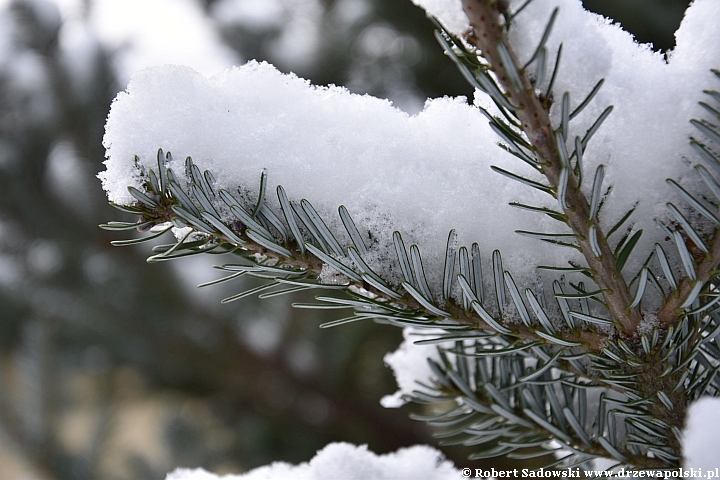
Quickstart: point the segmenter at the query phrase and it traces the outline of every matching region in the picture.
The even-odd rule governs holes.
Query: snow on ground
[[[462,478],[460,473],[450,461],[445,460],[441,452],[427,446],[414,446],[383,455],[378,455],[368,450],[366,446],[356,446],[346,443],[332,443],[323,448],[309,462],[295,465],[284,462],[276,462],[266,466],[260,467],[240,475],[217,476],[200,469],[179,469],[167,475],[166,480],[279,480],[283,479],[308,480],[354,479],[361,480],[395,480],[399,479],[446,480]]]

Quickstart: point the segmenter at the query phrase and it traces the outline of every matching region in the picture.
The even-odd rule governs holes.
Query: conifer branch
[[[465,38],[478,49],[473,51],[445,30],[435,35],[470,83],[489,94],[503,117],[496,117],[482,108],[504,149],[547,177],[542,183],[493,166],[495,172],[556,197],[562,211],[517,203],[510,205],[548,215],[572,230],[549,234],[519,229],[517,233],[582,251],[588,266],[538,268],[583,273],[598,285],[570,284],[574,291],[566,292],[559,281],[554,281],[552,294],[560,310],[547,305],[542,289],[523,288],[503,266],[499,250],[492,253],[492,275],[483,275],[478,244],[456,248],[456,231],[450,231],[442,275],[424,267],[418,245],[406,247],[398,231],[391,236],[398,257],[386,258],[390,270],[371,269],[366,239],[342,205],[338,212],[346,231],[333,232],[308,200],[290,203],[282,187],[278,187],[279,211],[265,203],[267,176],[263,173],[257,199],[237,198],[222,188],[216,192],[212,173],[201,174],[188,156],[185,179],[178,180],[159,150],[157,174],[142,170],[143,191],[130,187],[135,204],[117,208],[142,216],[138,223],[110,222],[104,229],[154,231],[149,240],[169,231],[171,224],[192,230],[175,244],[155,247],[151,262],[211,251],[236,253],[248,262],[217,267],[232,274],[207,285],[232,280],[246,274],[269,280],[266,284],[229,297],[223,303],[262,292],[261,299],[310,288],[332,289],[336,295],[315,297],[320,303],[292,304],[297,308],[350,309],[353,315],[320,325],[324,327],[368,319],[403,327],[422,327],[433,336],[415,343],[438,345],[439,362],[428,358],[434,378],[407,398],[420,403],[454,402],[452,424],[463,424],[447,437],[458,435],[452,442],[473,445],[499,443],[473,455],[477,458],[514,454],[515,450],[543,448],[548,452],[562,448],[571,453],[547,466],[573,467],[599,455],[644,468],[675,466],[680,460],[681,429],[689,402],[703,395],[720,393],[720,368],[706,360],[719,352],[715,337],[720,328],[720,309],[709,310],[720,298],[712,283],[720,256],[720,229],[709,248],[678,207],[667,204],[680,226],[666,230],[676,241],[687,276],[677,283],[662,247],[658,244],[629,284],[621,272],[643,232],[629,229],[613,252],[607,240],[632,214],[634,207],[605,235],[597,218],[602,202],[604,166],[597,167],[589,197],[581,191],[583,149],[613,108],[607,107],[582,138],[576,137],[572,156],[567,150],[569,122],[590,102],[602,84],[602,79],[575,111],[570,111],[569,92],[563,95],[560,127],[554,129],[549,114],[558,60],[544,95],[536,93],[544,77],[547,39],[558,12],[554,10],[533,57],[522,67],[505,34],[512,16],[502,0],[462,0],[473,30]],[[659,325],[643,324],[640,306],[648,284],[656,287],[664,299],[667,293],[650,265],[655,254],[673,294],[658,312]],[[667,181],[707,220],[720,226],[720,219],[674,180]],[[602,389],[597,409],[588,410],[587,388]],[[720,200],[720,185],[700,167],[698,172]],[[720,134],[697,120],[695,126],[715,140]],[[592,307],[590,299],[609,310],[611,321]],[[525,70],[534,64],[538,75],[534,80]],[[429,282],[426,273],[440,278],[441,282]],[[390,272],[393,268],[403,276],[399,282]],[[700,154],[720,163],[708,150]],[[143,240],[112,242],[126,246]]]
[[[468,17],[472,30],[466,39],[479,49],[503,88],[510,103],[517,108],[515,113],[521,122],[523,131],[531,142],[540,164],[540,170],[547,178],[556,191],[561,182],[562,162],[560,148],[566,147],[557,143],[549,116],[549,110],[535,93],[534,88],[508,41],[503,17],[504,3],[497,0],[462,0],[463,9]],[[633,300],[622,274],[616,267],[616,260],[597,219],[590,216],[590,205],[579,186],[577,177],[571,170],[567,180],[565,214],[590,268],[595,272],[594,279],[602,291],[608,309],[624,337],[634,336],[642,319],[638,307],[630,307]],[[590,240],[589,229],[592,225],[594,229],[601,255],[595,256]],[[516,88],[516,72],[521,82],[521,89]],[[512,60],[509,66],[507,60]]]
[[[287,237],[284,247],[285,254],[268,248],[266,244],[258,243],[258,236],[248,235],[252,230],[240,222],[230,222],[214,219],[213,225],[205,224],[205,229],[191,223],[200,219],[190,213],[194,208],[203,218],[213,218],[194,203],[178,184],[170,181],[165,188],[149,180],[157,176],[152,169],[143,175],[147,179],[143,193],[131,187],[130,192],[139,197],[133,206],[112,205],[121,210],[140,215],[138,223],[111,222],[100,227],[110,230],[125,230],[136,229],[142,232],[159,229],[159,233],[153,233],[147,237],[111,242],[117,246],[132,245],[158,237],[170,231],[171,224],[189,224],[195,232],[205,236],[205,240],[198,242],[190,242],[187,235],[174,244],[155,248],[159,253],[149,258],[149,262],[165,261],[180,255],[195,243],[201,243],[202,250],[190,250],[194,253],[208,252],[219,247],[222,252],[235,252],[247,258],[261,269],[266,265],[276,276],[295,275],[317,282],[316,288],[332,288],[333,284],[325,284],[319,281],[324,267],[328,262],[297,241]],[[465,309],[450,298],[444,308],[447,313],[440,315],[406,292],[392,297],[385,291],[366,279],[371,272],[361,272],[362,282],[345,276],[346,283],[339,285],[345,290],[365,291],[374,298],[379,297],[385,302],[395,301],[402,304],[406,314],[447,321],[481,331],[496,331],[493,327],[473,309]],[[586,351],[600,353],[607,339],[607,334],[577,329],[555,333],[561,341],[581,345]],[[548,339],[538,334],[536,330],[521,323],[506,326],[509,337],[524,341],[552,345]],[[340,215],[345,214],[349,225],[354,225],[346,210],[340,207]],[[234,279],[234,275],[225,279],[211,282],[207,285]],[[230,299],[244,298],[244,293]],[[219,267],[235,273],[235,269]],[[158,158],[162,158],[163,152],[159,149]],[[317,248],[311,249],[317,252],[322,252]],[[158,170],[165,168],[159,164]]]
[[[699,282],[704,285],[714,276],[718,275],[717,267],[720,262],[720,229],[716,228],[714,233],[709,251],[699,263],[696,270],[696,280],[686,277],[683,279],[677,289],[658,312],[657,316],[660,324],[665,327],[674,324],[682,313],[681,305],[683,305],[692,291],[696,283]]]

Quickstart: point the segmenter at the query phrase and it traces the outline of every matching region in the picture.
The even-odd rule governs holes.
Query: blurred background
[[[383,355],[399,346],[400,330],[361,322],[326,331],[316,328],[324,319],[316,311],[292,310],[287,298],[259,301],[252,298],[221,306],[219,299],[252,285],[236,283],[198,290],[195,285],[219,276],[210,267],[223,259],[190,259],[169,264],[145,264],[150,246],[114,248],[109,242],[123,237],[96,227],[110,220],[132,220],[108,206],[95,174],[103,168],[102,128],[113,97],[124,88],[133,72],[158,63],[184,63],[208,75],[252,59],[265,60],[320,85],[338,84],[358,93],[387,98],[411,114],[421,110],[425,97],[472,95],[469,88],[435,42],[431,22],[407,0],[0,0],[0,480],[161,479],[175,467],[202,467],[217,473],[237,473],[278,460],[301,463],[332,440],[366,444],[377,454],[418,443],[438,445],[424,425],[407,418],[418,406],[389,411],[379,406],[379,398],[396,390],[391,372],[383,365]],[[687,0],[584,0],[587,8],[619,21],[642,42],[652,42],[656,50],[671,50]],[[458,466],[479,466],[464,459],[470,450],[449,446],[443,450]]]

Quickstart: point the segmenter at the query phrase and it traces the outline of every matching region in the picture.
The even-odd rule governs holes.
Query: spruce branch
[[[716,227],[711,245],[694,227],[685,210],[667,204],[677,223],[663,227],[676,243],[686,274],[677,283],[663,248],[657,244],[629,283],[621,273],[643,233],[624,226],[635,206],[605,235],[598,218],[603,199],[605,168],[601,164],[594,173],[589,199],[582,191],[584,148],[613,109],[607,107],[582,138],[576,136],[572,156],[567,150],[569,123],[592,99],[602,84],[600,80],[580,106],[571,111],[569,93],[562,94],[560,127],[553,127],[549,115],[560,52],[546,92],[535,94],[548,54],[545,44],[558,13],[554,10],[535,53],[522,68],[505,35],[511,17],[502,1],[462,0],[473,29],[466,39],[478,49],[472,51],[446,31],[435,35],[469,82],[490,95],[502,117],[495,117],[481,108],[507,151],[544,175],[549,186],[494,166],[495,172],[556,197],[562,211],[517,203],[511,206],[547,215],[570,228],[570,232],[548,233],[521,230],[517,233],[582,251],[588,266],[538,267],[545,270],[580,273],[592,279],[598,287],[569,282],[569,291],[556,279],[551,294],[558,308],[548,308],[542,288],[525,288],[503,266],[500,251],[492,252],[491,276],[483,274],[478,244],[457,247],[455,231],[449,232],[443,272],[426,271],[418,245],[406,246],[399,231],[387,246],[397,254],[386,272],[368,266],[370,251],[349,212],[341,205],[338,213],[345,231],[333,232],[309,201],[290,202],[282,186],[277,189],[280,208],[273,210],[264,202],[268,178],[263,172],[257,199],[235,198],[228,190],[217,190],[211,172],[202,172],[188,157],[185,183],[178,181],[159,150],[157,171],[142,172],[143,190],[129,189],[136,203],[118,208],[142,216],[137,223],[112,222],[103,228],[151,230],[151,236],[113,244],[132,244],[164,234],[174,225],[192,230],[174,244],[155,247],[154,262],[200,253],[233,253],[245,260],[216,267],[230,274],[209,284],[231,281],[246,275],[265,279],[268,283],[226,298],[225,303],[256,294],[265,298],[312,288],[331,290],[330,294],[315,297],[319,303],[295,303],[297,308],[346,309],[353,313],[321,327],[369,319],[402,327],[421,327],[431,334],[417,344],[437,344],[440,361],[428,360],[434,376],[409,398],[419,403],[455,402],[451,414],[430,421],[455,425],[445,444],[486,445],[491,449],[475,453],[475,459],[503,455],[525,458],[558,450],[556,439],[566,455],[545,465],[569,468],[600,456],[645,469],[679,465],[681,430],[688,404],[702,395],[720,395],[720,368],[711,359],[720,358],[720,314],[715,267],[720,259],[720,234]],[[656,287],[665,301],[658,324],[642,323],[641,306],[648,284]],[[715,213],[673,180],[667,181],[698,214],[720,226]],[[720,170],[720,158],[696,140],[690,143],[706,161]],[[720,201],[720,184],[700,165],[696,170]],[[720,136],[713,125],[692,121],[702,134],[717,142]],[[597,410],[588,409],[588,389],[601,390]],[[608,238],[623,227],[625,233],[612,251]],[[659,261],[665,280],[653,273],[652,259]],[[403,277],[392,281],[388,273],[395,265]],[[527,71],[536,62],[536,84]],[[327,270],[338,272],[332,283]],[[600,317],[606,308],[612,319]],[[671,285],[667,296],[663,284]]]
[[[452,275],[457,255],[448,241],[447,263],[443,306],[434,301],[425,282],[419,249],[414,244],[411,248],[413,267],[407,266],[406,280],[400,288],[389,284],[365,263],[358,251],[367,247],[345,206],[340,206],[339,215],[354,245],[343,249],[309,202],[303,200],[300,205],[288,203],[283,187],[277,189],[282,212],[294,237],[288,236],[280,220],[273,222],[275,235],[259,223],[257,212],[264,211],[265,218],[275,215],[263,201],[267,175],[262,172],[260,194],[254,208],[255,215],[248,212],[225,190],[215,191],[210,182],[203,182],[204,178],[213,176],[208,170],[203,175],[189,156],[186,163],[190,183],[182,188],[164,159],[173,157],[170,152],[164,153],[161,148],[158,152],[158,171],[141,169],[140,176],[145,179],[143,191],[128,187],[136,201],[133,206],[111,204],[120,210],[141,216],[137,223],[111,222],[100,226],[108,230],[134,230],[149,232],[148,236],[111,242],[116,246],[133,245],[157,238],[169,232],[173,226],[190,226],[192,230],[172,244],[154,247],[155,255],[148,258],[148,262],[159,262],[199,253],[233,253],[247,259],[248,265],[225,264],[216,268],[232,273],[228,276],[200,286],[205,286],[233,280],[247,274],[273,281],[254,290],[240,293],[227,298],[224,302],[234,301],[258,293],[265,299],[275,292],[263,292],[271,287],[293,285],[306,288],[337,289],[354,294],[356,310],[352,319],[390,318],[429,322],[438,328],[458,328],[502,334],[515,341],[553,346],[558,343],[600,353],[607,338],[606,334],[580,329],[572,329],[555,332],[549,324],[545,327],[552,335],[544,333],[526,322],[502,326],[486,311],[474,295],[467,307],[458,304],[448,295],[456,283],[469,285],[462,274]],[[210,199],[220,197],[239,220],[233,221],[223,220]],[[326,264],[343,274],[338,284],[323,283],[320,279]],[[298,224],[313,238],[310,242],[301,232]],[[413,285],[418,274],[422,280],[417,290]],[[322,308],[320,304],[294,306]],[[394,238],[402,244],[401,236],[397,232]],[[333,326],[346,322],[331,322]],[[371,312],[363,312],[371,305]],[[574,367],[565,365],[571,372]]]
[[[682,314],[688,299],[698,285],[703,286],[707,285],[714,277],[718,275],[717,267],[720,262],[720,228],[715,228],[709,251],[698,264],[696,269],[696,278],[685,277],[677,288],[659,311],[657,315],[660,324],[666,327],[675,323]]]
[[[616,259],[600,226],[596,215],[591,215],[591,206],[580,188],[577,175],[572,169],[565,168],[567,174],[563,174],[565,141],[562,129],[557,137],[549,116],[549,110],[537,94],[526,71],[522,66],[509,43],[506,32],[506,18],[503,13],[502,3],[495,0],[463,0],[462,5],[473,31],[466,37],[468,41],[479,49],[504,91],[504,95],[513,108],[513,112],[520,121],[522,129],[532,146],[541,173],[545,175],[555,192],[565,187],[563,211],[590,269],[594,272],[593,279],[599,286],[608,309],[622,336],[631,337],[635,335],[642,319],[639,309],[631,306],[633,299],[623,276],[617,267]],[[598,250],[600,255],[593,253]]]

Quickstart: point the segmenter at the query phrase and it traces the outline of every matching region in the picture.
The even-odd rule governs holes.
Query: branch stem
[[[317,277],[321,273],[323,262],[309,252],[304,259],[297,248],[291,248],[293,258],[287,258],[269,250],[253,241],[241,232],[235,232],[247,242],[236,247],[242,249],[274,259],[278,265],[282,264],[305,270],[310,274]],[[589,351],[597,353],[601,351],[607,338],[607,334],[579,330],[571,332],[558,332],[558,336],[563,340],[581,343]],[[451,319],[465,325],[471,326],[480,330],[493,331],[493,328],[474,312],[470,314],[455,304],[450,304],[445,307],[451,315]],[[521,324],[516,324],[508,327],[513,331],[509,335],[523,340],[547,342],[531,329]],[[404,294],[401,302],[411,310],[417,310],[424,311],[427,315],[435,316],[408,294]],[[366,282],[353,282],[352,286],[366,290],[381,297],[386,296],[383,292]],[[221,234],[214,234],[225,243],[236,244],[233,240]]]

